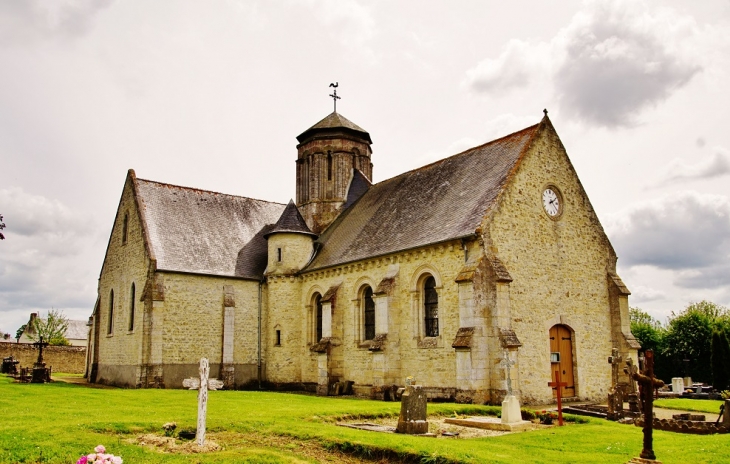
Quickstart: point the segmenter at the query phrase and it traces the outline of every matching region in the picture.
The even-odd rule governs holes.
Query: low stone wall
[[[86,347],[70,346],[49,346],[43,349],[43,356],[46,366],[52,368],[52,374],[58,372],[83,374],[85,369],[86,351]],[[0,343],[0,358],[6,358],[11,356],[15,359],[19,361],[18,368],[23,367],[32,367],[36,361],[38,356],[38,351],[32,344],[18,343]]]
[[[690,434],[722,434],[730,432],[730,428],[722,424],[716,424],[713,422],[698,421],[661,419],[654,418],[653,423],[653,429]],[[641,419],[635,421],[635,426],[643,427],[644,421]]]

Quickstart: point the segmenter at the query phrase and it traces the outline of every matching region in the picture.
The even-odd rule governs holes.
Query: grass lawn
[[[95,389],[58,382],[50,384],[16,384],[3,375],[0,379],[0,463],[74,463],[80,455],[90,453],[97,444],[104,444],[109,452],[123,457],[125,463],[278,463],[337,462],[370,456],[384,462],[405,461],[427,463],[624,463],[641,452],[642,434],[638,427],[590,418],[587,423],[477,439],[437,439],[362,431],[336,426],[337,421],[347,417],[373,418],[398,415],[399,403],[263,392],[215,391],[209,393],[208,420],[208,437],[222,445],[223,450],[202,454],[174,454],[139,445],[136,441],[140,435],[152,433],[162,435],[162,424],[175,420],[180,428],[195,429],[197,408],[197,392],[182,390],[147,390]],[[730,435],[700,436],[654,431],[654,447],[659,459],[666,464],[730,462]],[[475,414],[496,411],[492,407],[434,403],[428,405],[429,415]]]
[[[719,414],[720,410],[720,406],[724,403],[722,400],[709,400],[699,399],[677,398],[668,398],[666,399],[659,399],[654,402],[655,406],[668,409],[673,409],[691,411]]]

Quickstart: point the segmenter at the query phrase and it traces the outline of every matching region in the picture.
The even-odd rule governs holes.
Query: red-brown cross
[[[560,375],[560,371],[556,369],[555,374],[556,382],[549,382],[548,385],[557,392],[557,397],[558,419],[558,425],[563,427],[562,404],[562,399],[561,388],[567,386],[567,382],[561,382]]]

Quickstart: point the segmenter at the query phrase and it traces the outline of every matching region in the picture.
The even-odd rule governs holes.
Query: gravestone
[[[507,386],[507,395],[502,403],[502,407],[501,422],[504,424],[512,424],[521,422],[522,420],[519,400],[513,395],[511,380],[511,367],[516,363],[510,359],[508,350],[504,350],[503,357],[501,360],[499,365],[505,370],[505,374]]]
[[[43,383],[47,381],[50,382],[50,376],[43,360],[43,348],[48,346],[50,344],[44,341],[42,335],[38,341],[32,344],[35,347],[39,350],[39,354],[36,362],[34,365],[32,373],[31,383]]]
[[[396,433],[411,434],[424,434],[428,432],[427,411],[427,399],[422,386],[407,384],[401,398],[401,411],[396,429]]]
[[[676,377],[672,378],[672,392],[677,393],[683,393],[684,391],[684,379],[681,377]]]
[[[619,385],[619,366],[623,360],[617,348],[612,348],[612,355],[607,359],[612,368],[612,385],[608,395],[608,409],[607,418],[611,420],[617,420],[624,417],[623,408],[623,392]]]
[[[629,410],[634,413],[640,412],[639,401],[637,391],[636,382],[633,376],[638,372],[637,366],[633,364],[633,360],[629,356],[626,361],[626,365],[624,368],[624,372],[628,375],[629,379],[628,388],[628,394],[627,394],[629,406]]]
[[[189,378],[183,380],[183,386],[192,390],[198,389],[198,415],[197,422],[196,441],[198,446],[203,446],[205,438],[208,394],[208,389],[212,390],[216,390],[223,387],[223,382],[217,379],[209,379],[209,363],[207,358],[201,358],[199,370],[200,378]]]

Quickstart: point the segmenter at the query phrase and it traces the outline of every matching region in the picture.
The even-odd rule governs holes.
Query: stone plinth
[[[630,460],[627,464],[662,464],[661,461],[649,459],[639,458],[641,457],[635,457]]]
[[[465,419],[447,418],[443,422],[450,424],[481,429],[502,431],[511,432],[530,430],[534,428],[533,422],[521,420],[515,423],[502,423],[501,419],[493,417],[470,417]]]
[[[421,385],[407,385],[401,397],[401,410],[396,430],[397,433],[411,434],[424,434],[428,432],[427,411],[427,399],[424,391]]]
[[[506,397],[502,403],[502,407],[501,422],[505,424],[511,424],[515,423],[522,422],[520,407],[520,403],[514,395],[511,395]]]

